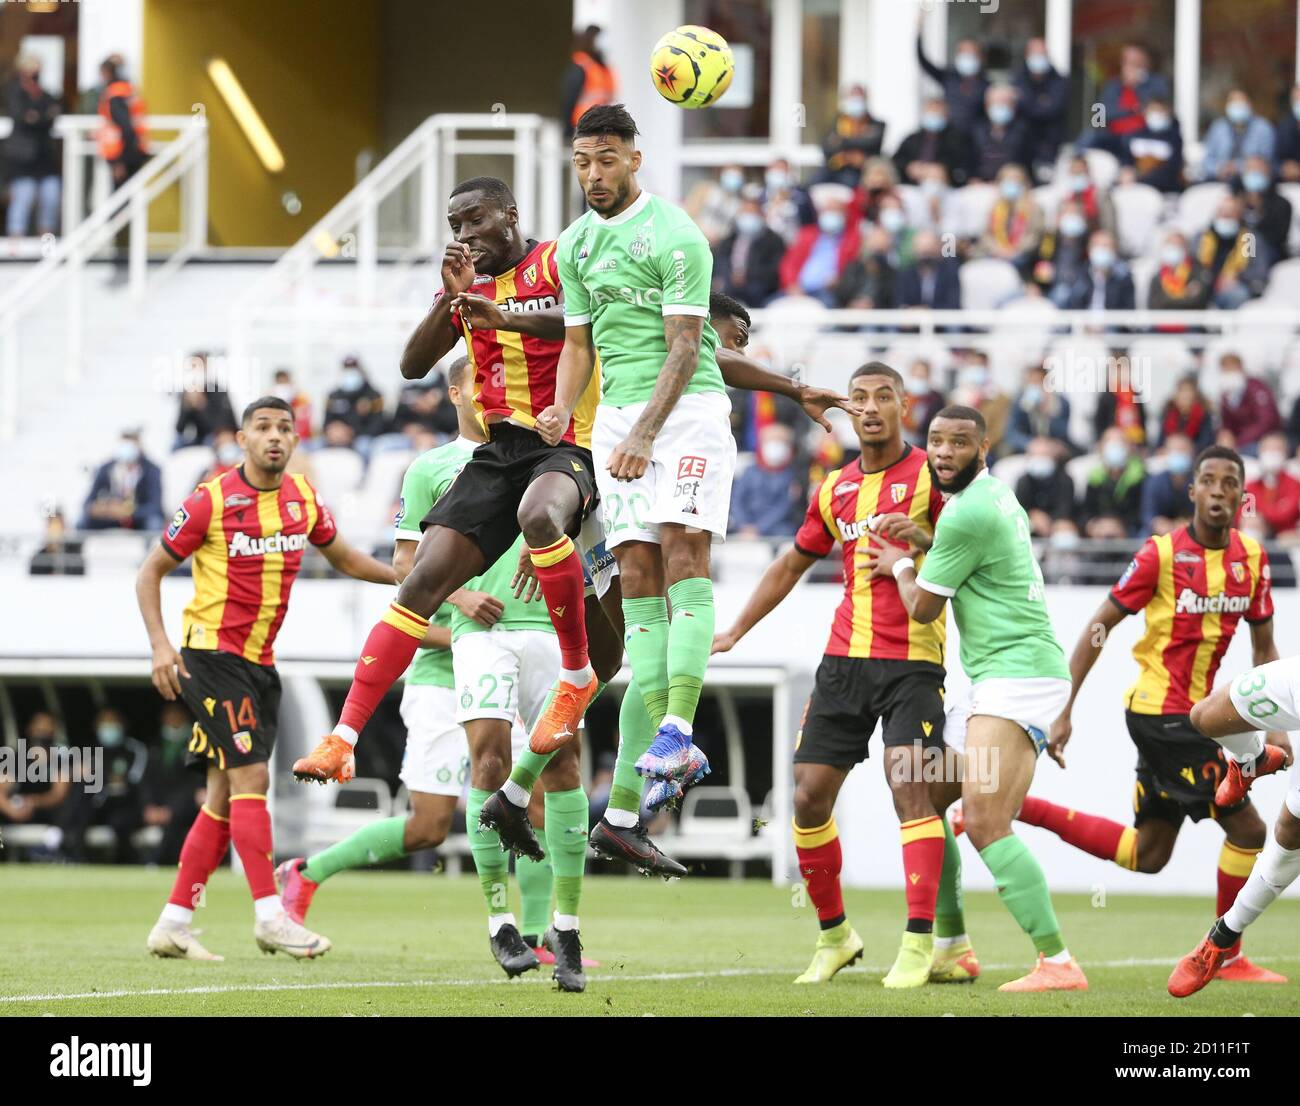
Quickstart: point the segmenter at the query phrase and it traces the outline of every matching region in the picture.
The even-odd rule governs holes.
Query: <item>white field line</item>
[[[76,993],[57,993],[0,995],[0,1003],[46,1002],[134,997],[265,993],[340,990],[455,987],[508,985],[516,981],[505,978],[487,979],[395,980],[367,981],[329,981],[302,983],[195,986],[184,988],[162,988],[107,990]],[[639,974],[595,974],[588,977],[593,982],[663,982],[725,978],[782,975],[793,976],[803,969],[799,967],[781,968],[741,968],[706,971],[667,972]],[[1170,958],[1130,958],[1099,962],[1085,962],[1085,969],[1170,966],[1178,961]],[[889,970],[889,965],[865,965],[844,970],[856,974],[883,974]],[[982,970],[997,971],[1026,968],[1027,962],[1000,964],[981,964]],[[1300,956],[1251,957],[1257,963],[1280,963],[1300,961]],[[550,984],[550,978],[537,973],[517,981],[524,984]]]

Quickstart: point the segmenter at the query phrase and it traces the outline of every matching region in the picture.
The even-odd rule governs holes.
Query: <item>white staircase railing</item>
[[[77,384],[83,369],[85,317],[82,284],[84,263],[111,242],[119,231],[129,223],[128,286],[132,299],[142,300],[149,282],[149,204],[175,183],[181,187],[181,236],[152,276],[152,283],[163,279],[206,245],[208,130],[203,115],[172,117],[156,117],[158,130],[177,129],[178,136],[164,145],[124,186],[112,192],[86,217],[43,251],[44,256],[0,296],[0,440],[12,439],[16,433],[22,354],[19,331],[23,320],[37,310],[55,288],[66,282],[66,314],[64,376],[66,384]],[[65,194],[74,186],[79,193],[85,182],[64,180]],[[98,117],[64,117],[83,121]]]
[[[522,224],[539,237],[555,237],[563,227],[563,182],[567,166],[561,156],[561,132],[558,122],[535,115],[500,114],[442,114],[429,117],[363,179],[268,270],[248,287],[231,308],[230,356],[239,363],[250,364],[250,347],[257,327],[294,329],[322,321],[344,326],[350,321],[372,325],[386,314],[376,286],[380,257],[379,206],[412,178],[418,193],[413,239],[401,253],[401,260],[432,260],[451,237],[445,218],[445,196],[460,178],[457,159],[467,156],[511,157],[513,164],[508,180],[514,190]],[[326,261],[352,264],[349,303],[310,307],[298,295],[312,269]]]

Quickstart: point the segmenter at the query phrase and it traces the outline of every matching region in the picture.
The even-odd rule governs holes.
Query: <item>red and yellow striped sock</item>
[[[395,602],[369,633],[354,672],[354,677],[339,719],[340,723],[360,733],[384,696],[410,664],[429,628],[429,621]]]
[[[900,828],[908,919],[907,930],[911,932],[928,933],[933,931],[936,904],[945,848],[945,836],[941,816],[931,815],[901,823]]]
[[[1222,917],[1233,904],[1238,894],[1247,881],[1256,859],[1262,850],[1239,847],[1225,841],[1222,847],[1218,863],[1217,880],[1216,916]],[[1226,952],[1225,960],[1233,958],[1240,954],[1242,942],[1238,941]]]
[[[840,883],[842,856],[837,827],[833,815],[823,826],[804,829],[794,822],[793,831],[800,868],[822,929],[830,929],[844,922],[845,918]]]
[[[224,857],[231,839],[229,819],[213,814],[205,804],[195,818],[181,849],[178,873],[168,902],[189,910],[197,909],[207,882]]]
[[[581,561],[573,542],[567,535],[544,548],[529,548],[530,558],[543,593],[560,648],[563,668],[579,672],[589,664],[584,598],[585,588]]]
[[[1017,817],[1019,821],[1044,828],[1056,834],[1067,843],[1100,859],[1113,861],[1123,867],[1133,868],[1135,863],[1126,863],[1122,857],[1135,856],[1136,837],[1133,828],[1104,817],[1085,813],[1032,796],[1027,796]],[[1133,844],[1125,846],[1130,838]]]
[[[243,866],[252,896],[255,901],[276,894],[273,863],[272,825],[264,794],[245,793],[230,796],[230,832],[231,840]]]

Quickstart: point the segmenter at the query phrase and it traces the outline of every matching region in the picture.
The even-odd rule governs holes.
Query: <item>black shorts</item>
[[[1236,813],[1248,804],[1248,798],[1230,807],[1217,807],[1214,802],[1215,791],[1226,769],[1226,762],[1219,744],[1200,734],[1191,724],[1188,715],[1147,715],[1126,711],[1126,720],[1130,736],[1138,751],[1134,798],[1135,826],[1152,817],[1179,826],[1186,817],[1194,822]]]
[[[825,655],[817,671],[814,690],[807,706],[795,747],[794,762],[847,766],[868,758],[869,741],[879,719],[884,719],[883,738],[885,746],[906,745],[920,741],[923,747],[942,747],[944,722],[943,688],[945,669],[932,662],[859,658]]]
[[[181,677],[182,698],[196,718],[188,751],[188,762],[209,764],[221,770],[269,761],[277,735],[281,690],[280,680],[274,667],[259,665],[228,652],[183,648],[180,653],[191,678]]]
[[[530,483],[545,472],[564,472],[577,483],[582,506],[569,528],[569,536],[575,538],[595,499],[594,461],[589,450],[563,442],[552,448],[534,431],[505,422],[494,422],[489,429],[489,441],[475,449],[470,459],[446,493],[422,520],[421,529],[435,524],[453,529],[472,539],[479,547],[489,568],[512,547],[521,532],[516,518],[519,504]]]

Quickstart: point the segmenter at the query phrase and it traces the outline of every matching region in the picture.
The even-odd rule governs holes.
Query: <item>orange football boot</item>
[[[1040,953],[1035,968],[1025,976],[1001,985],[998,990],[1002,992],[1018,992],[1023,993],[1065,990],[1078,991],[1088,991],[1088,983],[1085,975],[1075,959],[1071,958],[1068,963],[1059,964],[1048,961],[1044,954]]]
[[[323,738],[310,755],[296,760],[292,770],[295,778],[300,781],[325,783],[331,780],[344,784],[353,779],[355,774],[355,758],[352,746],[336,735],[330,734]]]
[[[1279,747],[1266,744],[1263,751],[1253,764],[1242,764],[1231,757],[1227,758],[1227,770],[1215,792],[1215,805],[1219,807],[1230,807],[1242,801],[1256,778],[1275,773],[1286,764],[1286,752]]]
[[[553,753],[573,739],[587,708],[599,689],[599,679],[593,674],[590,681],[585,687],[578,687],[563,680],[558,681],[558,686],[545,710],[536,723],[529,739],[529,747],[535,753],[542,755]]]
[[[1217,978],[1221,980],[1250,983],[1271,984],[1288,983],[1287,977],[1251,962],[1243,955],[1239,955],[1234,958],[1223,962],[1217,973]]]
[[[1223,961],[1226,950],[1218,948],[1207,935],[1195,949],[1180,960],[1168,980],[1167,988],[1172,997],[1185,998],[1205,987],[1216,975]]]

